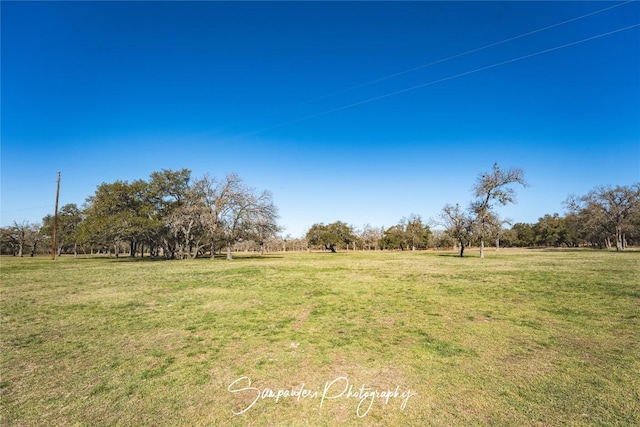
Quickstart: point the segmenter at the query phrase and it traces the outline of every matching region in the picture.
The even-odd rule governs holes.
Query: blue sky
[[[640,180],[640,3],[613,2],[7,2],[1,2],[1,226],[25,220],[35,222],[53,211],[57,171],[61,171],[60,205],[83,202],[104,181],[145,179],[157,170],[190,168],[194,177],[237,172],[249,186],[272,191],[286,234],[300,236],[314,223],[340,220],[358,227],[368,224],[389,227],[411,213],[434,219],[446,203],[468,204],[476,177],[497,162],[503,167],[523,167],[530,187],[518,190],[518,203],[499,211],[518,222],[534,222],[546,213],[563,212],[562,202],[571,194],[584,194],[597,185],[628,185]]]

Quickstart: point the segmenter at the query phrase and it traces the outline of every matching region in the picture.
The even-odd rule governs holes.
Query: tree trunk
[[[484,239],[482,236],[480,239],[480,258],[484,258]]]
[[[228,260],[232,260],[231,246],[231,242],[227,242],[227,252],[226,259]]]
[[[463,242],[462,241],[458,242],[460,243],[460,257],[463,257],[464,250],[465,246]]]
[[[621,231],[620,227],[616,227],[616,231],[615,229],[616,235],[615,237],[616,241],[616,250],[619,251],[623,250],[622,232]]]
[[[607,248],[607,249],[611,249],[612,247],[611,241],[610,237],[606,237],[605,240],[605,244]]]

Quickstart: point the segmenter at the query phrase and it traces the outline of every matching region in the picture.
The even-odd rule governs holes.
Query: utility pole
[[[58,203],[59,199],[60,179],[60,172],[58,172],[57,183],[57,187],[55,203],[54,220],[53,226],[52,241],[52,248],[51,259],[55,261],[57,244],[56,237],[57,230],[58,214]]]

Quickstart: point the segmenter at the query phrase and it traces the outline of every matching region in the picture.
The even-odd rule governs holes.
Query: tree
[[[416,251],[416,248],[425,249],[428,247],[432,234],[429,225],[423,224],[421,216],[416,214],[412,214],[407,218],[402,218],[400,224],[403,224],[406,239],[412,250]]]
[[[515,190],[509,185],[516,183],[526,187],[527,183],[524,179],[524,173],[522,169],[518,168],[512,168],[505,171],[501,170],[496,162],[491,173],[485,173],[480,175],[476,184],[473,189],[476,199],[471,206],[475,216],[476,231],[480,241],[480,257],[484,259],[484,239],[489,233],[492,227],[491,224],[495,215],[492,211],[496,203],[501,206],[515,202]]]
[[[513,245],[521,247],[530,247],[535,245],[536,241],[535,233],[532,225],[525,223],[517,223],[513,225],[511,229],[513,237],[511,237]]]
[[[383,236],[381,240],[381,246],[385,249],[398,249],[403,250],[409,246],[408,237],[402,224],[397,224],[385,230]]]
[[[42,239],[40,232],[40,225],[31,223],[27,221],[14,221],[12,226],[8,227],[3,227],[0,238],[0,243],[2,246],[0,253],[23,257],[27,247],[31,248],[29,255],[34,257],[37,251],[38,245]]]
[[[231,173],[219,182],[207,175],[192,182],[189,169],[183,169],[179,171],[164,170],[152,173],[149,181],[139,180],[130,183],[123,181],[101,184],[94,195],[88,198],[85,211],[86,217],[80,226],[83,238],[91,241],[112,244],[117,256],[122,242],[129,242],[132,257],[139,251],[144,255],[144,245],[148,245],[152,256],[161,254],[168,258],[194,258],[205,251],[205,246],[211,244],[211,257],[221,243],[227,246],[227,256],[231,259],[231,245],[242,239],[252,239],[262,247],[279,229],[277,222],[277,210],[268,191],[260,193],[245,186],[237,175]]]
[[[276,222],[278,216],[277,209],[272,200],[272,195],[268,190],[258,193],[253,189],[245,186],[237,176],[233,175],[226,179],[230,184],[227,191],[221,199],[221,205],[219,213],[219,230],[227,248],[227,259],[232,260],[231,250],[233,243],[243,239],[248,239],[264,242],[265,238],[276,234],[279,228]]]
[[[533,225],[533,232],[536,239],[536,243],[539,245],[548,246],[560,246],[565,240],[566,232],[563,219],[556,212],[552,215],[546,214],[543,217],[539,218],[537,223]]]
[[[436,229],[432,233],[432,238],[433,244],[436,250],[440,248],[455,247],[456,242],[448,232],[444,230]]]
[[[621,251],[627,247],[626,236],[627,232],[634,230],[634,220],[640,211],[640,182],[629,186],[598,186],[587,194],[581,197],[571,196],[565,202],[570,212],[582,218],[583,227],[589,230],[590,234],[601,232],[606,234],[605,239],[607,246],[611,248],[610,237],[614,238],[616,250]]]
[[[505,225],[510,225],[513,221],[509,219],[501,219],[495,212],[490,212],[484,224],[485,236],[493,238],[495,242],[496,251],[498,251],[500,247],[500,240],[508,230],[505,227]]]
[[[150,204],[152,209],[149,213],[149,218],[148,229],[150,244],[155,247],[161,248],[163,255],[167,258],[171,259],[175,258],[180,242],[175,235],[175,230],[172,230],[170,220],[173,211],[178,208],[186,197],[190,186],[191,176],[191,170],[184,168],[178,171],[168,170],[164,169],[158,172],[154,172],[150,175],[150,179],[147,186],[147,193],[146,197]],[[151,252],[155,252],[154,248]]]
[[[416,250],[417,248],[424,249],[428,247],[432,234],[428,225],[423,224],[422,219],[418,214],[412,214],[408,217],[403,217],[398,224],[391,227],[384,231],[381,240],[381,247],[389,249],[399,249],[403,250],[407,249]]]
[[[384,230],[380,228],[373,227],[369,224],[366,224],[363,229],[356,233],[361,242],[363,249],[371,250],[372,248],[377,251],[378,247],[378,243],[383,236]]]
[[[178,258],[183,259],[190,258],[195,259],[204,245],[205,233],[204,218],[205,206],[203,202],[203,194],[197,186],[192,186],[185,191],[184,196],[180,201],[170,212],[166,218],[166,223],[172,232],[177,253]]]
[[[130,184],[125,181],[117,181],[110,184],[104,183],[99,186],[94,196],[87,198],[86,218],[83,224],[84,228],[83,233],[113,245],[116,258],[119,254],[120,243],[129,241],[131,257],[135,255],[138,242],[147,238],[153,221],[153,207],[147,198],[147,183],[139,179]]]
[[[73,254],[77,255],[77,246],[80,241],[79,234],[79,227],[83,220],[83,213],[75,203],[70,203],[61,207],[58,214],[58,219],[56,235],[57,245],[56,252],[59,256],[64,249],[71,245],[73,246]],[[53,215],[48,215],[43,218],[40,233],[45,236],[52,236],[53,230],[53,224],[54,220]]]
[[[204,204],[204,210],[202,214],[203,225],[210,243],[210,256],[212,260],[215,256],[216,242],[225,240],[223,225],[223,216],[225,213],[228,219],[232,203],[237,199],[242,192],[242,182],[237,174],[232,173],[225,176],[220,182],[207,174],[193,184],[200,188]]]
[[[18,245],[17,236],[14,227],[9,226],[0,228],[0,254],[5,255],[12,254],[10,255],[16,256],[18,249]]]
[[[28,222],[24,221],[19,223],[14,221],[12,228],[14,235],[14,239],[16,243],[17,251],[17,256],[22,257],[24,256],[24,250],[26,242],[26,238],[27,230],[29,226]]]
[[[325,250],[329,250],[333,253],[335,253],[338,246],[351,244],[356,239],[352,227],[342,222],[338,221],[327,225],[322,224],[324,223],[315,224],[310,228],[306,235],[306,240],[313,246],[323,246]]]
[[[465,247],[470,243],[473,236],[474,225],[473,218],[460,209],[459,204],[454,205],[447,204],[443,209],[440,216],[441,222],[444,226],[446,231],[460,246],[460,257],[463,257]]]

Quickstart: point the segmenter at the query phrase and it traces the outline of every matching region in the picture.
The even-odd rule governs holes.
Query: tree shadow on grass
[[[123,257],[119,257],[115,258],[115,257],[106,258],[104,259],[110,262],[125,262],[123,263],[132,262],[151,262],[168,261],[172,261],[168,259],[163,257],[135,257],[125,256]]]
[[[587,252],[620,253],[636,253],[640,252],[640,248],[634,247],[629,247],[624,250],[620,251],[616,251],[615,248],[609,249],[605,248],[591,247],[569,248],[565,247],[551,247],[549,248],[527,248],[530,249],[536,249],[541,252],[564,252],[583,253]]]
[[[217,254],[213,260],[208,256],[204,256],[193,259],[170,259],[163,257],[134,257],[126,256],[115,258],[114,257],[108,258],[103,258],[107,261],[112,262],[121,262],[125,263],[132,262],[149,262],[170,261],[177,262],[190,260],[193,261],[209,262],[228,261],[226,258],[226,254]],[[230,261],[239,260],[251,260],[258,259],[265,260],[270,259],[283,258],[283,255],[273,255],[267,254],[263,255],[241,254],[233,254],[233,259]]]
[[[243,259],[271,259],[284,258],[284,256],[280,255],[273,255],[269,254],[261,255],[249,255],[237,254],[233,254],[233,258],[231,261],[238,259],[238,260]],[[216,259],[220,259],[226,261],[226,254],[216,255]]]

